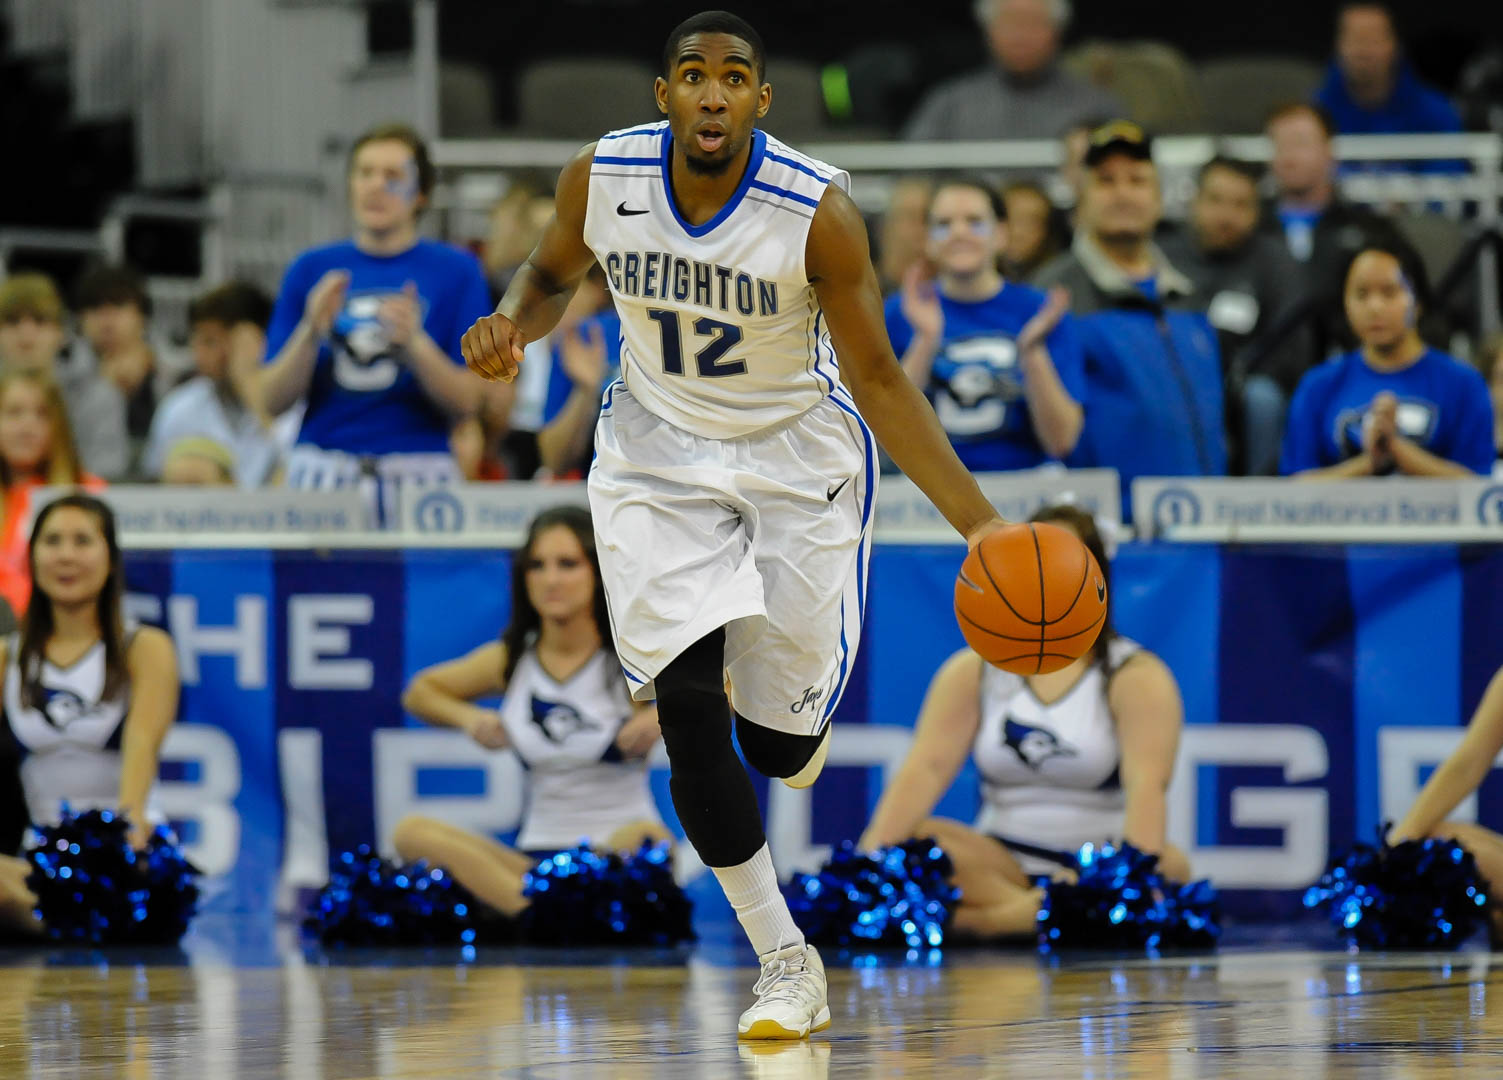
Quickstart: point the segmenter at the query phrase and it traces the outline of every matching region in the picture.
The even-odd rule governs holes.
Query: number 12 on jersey
[[[710,339],[694,356],[697,373],[702,377],[721,377],[746,373],[747,367],[744,359],[723,361],[722,357],[742,340],[743,332],[738,326],[701,316],[692,323],[695,336]],[[685,374],[683,355],[682,334],[678,312],[670,309],[649,309],[645,314],[659,324],[661,332],[663,365],[666,373],[681,376]]]

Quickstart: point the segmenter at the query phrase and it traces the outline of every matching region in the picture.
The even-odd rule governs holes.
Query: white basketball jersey
[[[621,371],[628,389],[647,410],[694,435],[715,439],[737,438],[805,412],[839,384],[838,361],[804,265],[807,234],[815,210],[830,183],[849,190],[849,174],[802,154],[757,129],[742,182],[721,211],[698,227],[681,218],[670,189],[671,134],[666,121],[607,134],[598,142],[592,165],[584,237],[605,271],[622,327]]]
[[[105,677],[105,648],[102,641],[95,644],[77,662],[64,669],[44,660],[39,677],[45,701],[41,708],[22,705],[18,634],[8,638],[8,657],[3,693],[5,720],[22,754],[21,779],[32,823],[55,824],[65,800],[72,810],[119,809],[121,763],[120,744],[129,702],[128,691],[109,701],[101,700]]]
[[[614,742],[633,709],[616,660],[602,649],[563,684],[546,673],[530,648],[517,664],[501,707],[501,718],[511,744],[529,774],[527,807],[516,846],[523,851],[567,849],[581,842],[602,845],[616,828],[637,820],[660,821],[647,781],[647,765],[644,759],[624,760]]]
[[[981,721],[972,754],[982,779],[983,808],[976,824],[977,830],[1053,849],[1073,850],[1081,844],[1119,838],[1124,801],[1119,778],[1120,746],[1107,699],[1107,670],[1115,670],[1142,647],[1127,638],[1116,637],[1108,647],[1108,665],[1093,664],[1064,696],[1049,705],[1038,699],[1023,677],[985,664],[981,682]]]

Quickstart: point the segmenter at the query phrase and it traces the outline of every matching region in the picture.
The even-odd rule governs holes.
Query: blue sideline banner
[[[515,828],[522,808],[522,771],[509,753],[486,753],[455,732],[431,730],[402,715],[399,692],[414,672],[496,635],[508,617],[511,555],[504,550],[137,550],[127,559],[131,611],[170,630],[178,646],[184,684],[183,713],[164,754],[164,802],[196,858],[210,873],[214,908],[259,911],[322,879],[330,855],[363,842],[384,841],[403,813],[429,813],[504,836]],[[1179,679],[1188,721],[1170,799],[1172,834],[1200,871],[1228,889],[1299,889],[1319,873],[1329,855],[1402,812],[1431,769],[1447,754],[1503,655],[1503,548],[1495,546],[1315,546],[1134,543],[1122,546],[1112,566],[1117,627],[1162,654]],[[758,781],[780,870],[815,866],[835,843],[859,834],[888,774],[900,763],[929,678],[961,641],[951,609],[957,547],[879,544],[873,553],[867,622],[825,776],[806,792]],[[1459,814],[1503,825],[1503,782],[1495,773]],[[938,811],[967,821],[976,809],[977,782],[968,765]],[[674,824],[661,759],[653,780],[666,820]]]

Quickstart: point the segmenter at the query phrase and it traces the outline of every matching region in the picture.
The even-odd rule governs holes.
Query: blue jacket
[[[1345,135],[1378,134],[1444,134],[1462,132],[1463,126],[1459,112],[1445,95],[1421,81],[1407,62],[1400,60],[1392,93],[1386,102],[1376,108],[1363,107],[1352,98],[1338,66],[1333,62],[1314,100],[1329,112],[1339,133]],[[1409,162],[1401,165],[1365,162],[1343,164],[1342,172],[1379,171],[1400,167],[1413,171],[1449,173],[1468,170],[1465,162],[1452,159]]]
[[[1192,285],[1156,252],[1159,270],[1151,285],[1130,282],[1081,232],[1072,250],[1041,270],[1036,283],[1043,288],[1060,283],[1069,289],[1084,357],[1087,387],[1084,430],[1079,444],[1067,463],[1075,467],[1113,467],[1121,474],[1124,520],[1131,520],[1130,484],[1136,476],[1225,475],[1227,467],[1221,360],[1216,336],[1204,313],[1195,310]]]

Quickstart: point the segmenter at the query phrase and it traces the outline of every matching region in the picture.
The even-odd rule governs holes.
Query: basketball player
[[[592,262],[604,267],[622,324],[622,376],[605,393],[588,490],[618,655],[637,700],[656,697],[676,810],[690,843],[719,879],[763,965],[754,1003],[738,1023],[743,1038],[799,1039],[830,1024],[823,966],[795,925],[779,891],[752,785],[733,747],[724,683],[728,673],[740,747],[751,765],[796,787],[812,784],[824,763],[830,728],[859,641],[877,464],[872,433],[972,546],[1002,523],[958,460],[927,402],[904,374],[887,341],[881,299],[861,215],[847,193],[848,174],[793,150],[755,127],[773,103],[759,34],[733,14],[708,11],[684,21],[668,37],[655,99],[668,120],[612,133],[580,152],[561,172],[555,217],[494,314],[469,329],[461,346],[470,367],[488,379],[512,379],[526,343],[549,331]]]
[[[956,930],[982,938],[1032,936],[1041,895],[1030,879],[1074,866],[1082,844],[1126,840],[1141,850],[1161,855],[1160,866],[1171,880],[1186,881],[1190,873],[1184,854],[1166,843],[1166,797],[1182,723],[1182,705],[1174,676],[1159,658],[1111,629],[1109,609],[1092,652],[1056,672],[1024,677],[987,665],[977,653],[965,648],[950,658],[931,681],[908,757],[880,801],[859,846],[868,851],[916,836],[934,836],[951,857],[962,899],[953,916]],[[929,816],[970,755],[982,779],[983,806],[975,825]],[[1106,575],[1110,573],[1105,548],[1092,516],[1073,506],[1044,507],[1032,520],[1057,524],[1081,537]]]

